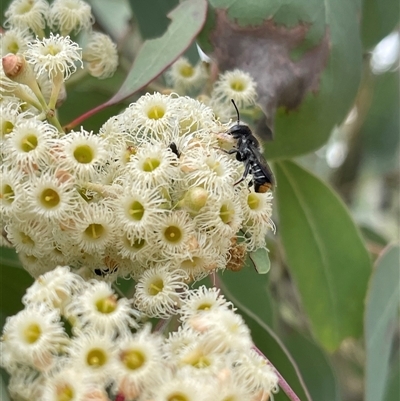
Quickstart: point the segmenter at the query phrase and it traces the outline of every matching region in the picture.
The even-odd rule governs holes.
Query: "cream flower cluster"
[[[113,75],[118,65],[118,58],[116,46],[108,35],[91,31],[94,20],[90,5],[82,0],[55,0],[50,4],[45,0],[13,0],[5,13],[5,25],[7,30],[0,34],[2,57],[10,53],[23,55],[35,70],[38,79],[42,81],[53,80],[56,74],[60,73],[65,81],[76,70],[77,66],[83,61],[88,72],[93,76],[102,79]],[[75,35],[85,31],[87,40],[83,43],[83,54],[81,47],[70,39],[69,35]],[[45,37],[45,30],[47,26],[51,32],[49,37]]]
[[[97,134],[82,129],[61,135],[51,124],[39,120],[26,113],[19,114],[13,106],[3,110],[3,126],[8,128],[1,147],[2,158],[0,203],[2,222],[8,240],[16,249],[26,269],[35,277],[61,264],[74,266],[86,279],[100,274],[111,281],[120,276],[136,278],[144,296],[137,296],[138,306],[153,316],[170,315],[179,303],[179,294],[186,282],[199,279],[216,270],[224,269],[240,253],[243,259],[235,262],[243,265],[246,253],[265,246],[265,235],[274,227],[271,218],[272,192],[257,193],[248,185],[251,177],[238,185],[234,185],[243,174],[244,165],[220,148],[234,145],[230,136],[225,134],[227,127],[216,121],[210,108],[191,98],[156,93],[143,96],[119,115],[106,122]],[[175,295],[166,302],[161,299],[170,289]],[[159,296],[153,305],[147,302],[148,294]]]
[[[177,60],[165,74],[167,82],[173,90],[180,94],[185,95],[198,96],[205,103],[211,107],[216,115],[223,121],[227,121],[231,118],[236,118],[235,112],[231,106],[231,99],[233,99],[239,109],[242,109],[254,106],[257,99],[256,83],[249,73],[239,69],[227,71],[219,75],[217,80],[211,85],[205,83],[210,81],[211,77],[207,67],[207,63],[201,62],[193,66],[186,57],[182,57]]]
[[[131,308],[131,301],[124,298],[117,299],[109,284],[94,280],[87,282],[66,267],[59,267],[38,278],[23,298],[25,309],[8,319],[4,328],[1,345],[1,363],[10,375],[9,390],[12,398],[47,401],[70,400],[81,401],[91,399],[106,401],[110,398],[143,401],[153,400],[216,401],[232,400],[243,401],[264,401],[277,390],[278,378],[268,361],[254,350],[249,330],[240,316],[234,313],[233,305],[222,297],[217,289],[201,287],[187,292],[179,311],[181,324],[177,330],[164,337],[161,331],[152,332],[149,324],[139,324],[139,313]],[[68,321],[72,328],[72,334],[67,334],[61,318]]]

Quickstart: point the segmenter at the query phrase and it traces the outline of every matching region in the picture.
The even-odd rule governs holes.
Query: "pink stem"
[[[169,323],[171,319],[170,318],[168,319],[160,319],[157,323],[154,329],[154,332],[158,332],[162,333]]]
[[[267,362],[271,365],[278,377],[278,383],[281,388],[289,398],[292,401],[301,401],[299,397],[298,397],[290,386],[287,382],[275,367],[258,348],[254,345],[253,344],[253,349],[260,355],[267,360]]]
[[[76,126],[81,123],[85,120],[93,115],[109,106],[108,102],[106,102],[86,112],[65,126],[63,127],[65,132],[69,132],[71,130]]]

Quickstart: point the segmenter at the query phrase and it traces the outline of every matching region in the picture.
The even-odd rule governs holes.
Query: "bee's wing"
[[[267,179],[272,185],[275,185],[275,181],[273,173],[263,155],[258,148],[254,146],[250,146],[249,148],[252,153],[255,157],[257,159],[259,168],[260,168]]]

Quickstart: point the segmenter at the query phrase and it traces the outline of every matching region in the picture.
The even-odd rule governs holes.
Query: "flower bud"
[[[178,207],[182,208],[189,212],[192,215],[196,215],[200,210],[206,203],[209,195],[208,191],[201,187],[193,187],[188,190],[183,198],[178,203]]]
[[[13,81],[30,86],[32,80],[36,80],[34,74],[30,66],[26,61],[24,56],[21,54],[9,54],[2,58],[2,63],[4,72],[7,77]]]

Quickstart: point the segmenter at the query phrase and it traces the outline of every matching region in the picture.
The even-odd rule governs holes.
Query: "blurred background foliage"
[[[292,63],[300,62],[307,51],[327,40],[329,53],[318,74],[318,91],[309,90],[293,109],[282,99],[275,115],[261,92],[260,105],[274,129],[274,139],[263,137],[263,130],[256,130],[265,141],[264,148],[277,178],[274,220],[277,226],[277,234],[268,238],[271,266],[269,275],[257,275],[251,263],[239,272],[225,272],[218,277],[224,294],[233,301],[251,329],[255,343],[273,363],[302,400],[327,401],[394,401],[400,399],[399,368],[399,224],[400,205],[399,132],[399,2],[392,0],[241,1],[209,0],[207,19],[198,40],[202,47],[213,56],[221,69],[240,67],[253,73],[262,92],[265,80],[274,79],[274,71],[264,66],[265,59],[254,45],[244,53],[229,54],[229,60],[217,52],[225,46],[229,53],[229,40],[215,33],[228,29],[251,38],[252,26],[261,24],[267,20],[287,30],[306,25],[309,29],[290,51]],[[114,98],[111,105],[84,121],[85,129],[96,132],[104,122],[142,94],[162,83],[162,77],[153,82],[137,81],[131,65],[148,62],[150,74],[158,75],[183,53],[194,63],[199,59],[195,44],[197,36],[188,26],[176,27],[183,15],[177,13],[173,22],[166,16],[180,6],[178,0],[91,0],[97,29],[110,34],[120,50],[120,68],[112,78],[102,81],[86,77],[67,86],[68,97],[60,111],[60,121],[65,125],[83,113]],[[4,248],[0,251],[0,323],[3,327],[6,318],[22,309],[21,298],[33,279],[22,269],[14,252]],[[189,0],[186,6],[195,11],[204,9],[205,0]],[[160,46],[161,60],[153,62],[154,47]],[[289,400],[281,390],[274,401]],[[163,35],[170,29],[173,45]],[[10,0],[2,0],[2,14]],[[133,289],[124,283],[125,294]],[[144,52],[146,42],[152,46]],[[267,52],[270,59],[276,56]]]

